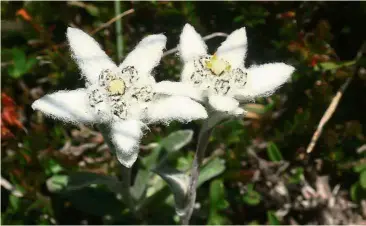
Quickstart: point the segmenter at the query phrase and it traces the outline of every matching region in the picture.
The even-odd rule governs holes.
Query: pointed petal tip
[[[148,43],[153,41],[156,42],[162,42],[166,43],[167,39],[167,37],[163,34],[152,34],[154,35],[149,35],[145,37],[142,41],[142,43],[146,43],[144,42]]]
[[[67,36],[68,38],[73,35],[83,34],[84,32],[81,30],[77,28],[69,27],[67,29]]]
[[[128,168],[131,168],[136,161],[138,157],[138,154],[134,154],[131,156],[128,157],[130,158],[126,158],[126,156],[122,156],[124,157],[117,155],[117,157],[118,161],[124,166]]]

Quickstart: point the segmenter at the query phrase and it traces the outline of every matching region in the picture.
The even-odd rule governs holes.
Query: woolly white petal
[[[128,120],[124,121],[120,120],[104,127],[103,132],[110,138],[105,140],[116,155],[120,163],[129,168],[133,165],[137,158],[138,157],[140,140],[143,134],[142,129],[144,125],[142,122],[135,120]]]
[[[153,68],[158,65],[163,54],[163,50],[165,47],[167,39],[165,35],[160,34],[156,35],[150,35],[143,39],[135,48],[132,52],[130,52],[126,58],[119,67],[121,69],[127,66],[133,66],[137,69],[140,74],[145,75],[149,75]]]
[[[78,90],[66,91],[59,91],[45,96],[35,101],[32,105],[32,109],[41,111],[45,114],[55,118],[66,122],[77,123],[93,123],[95,119],[95,115],[91,112],[91,108],[89,104],[88,99],[87,93],[85,89],[76,89]]]
[[[186,24],[184,27],[182,32],[180,36],[179,52],[181,56],[182,59],[186,62],[195,58],[199,56],[206,55],[207,53],[207,46],[202,38],[195,30],[190,24]]]
[[[104,69],[116,69],[117,67],[101,48],[99,44],[90,36],[84,32],[78,29],[69,27],[67,30],[67,36],[69,44],[73,54],[74,59],[77,61],[78,65],[81,70],[82,75],[86,77],[86,79],[92,83],[97,83],[100,72]]]
[[[195,71],[194,63],[193,61],[189,61],[185,63],[182,70],[181,75],[181,81],[186,83],[190,83],[192,82],[191,77],[194,71]]]
[[[213,96],[209,96],[209,103],[214,109],[218,111],[231,113],[238,108],[239,104],[239,102],[233,98],[228,96],[216,95],[211,95]]]
[[[175,120],[183,122],[188,122],[194,120],[207,118],[207,113],[204,107],[200,104],[194,101],[187,97],[177,96],[172,96],[159,99],[150,104],[148,108],[146,113],[147,121],[151,123],[159,122],[168,123],[171,121]]]
[[[244,67],[244,61],[246,56],[247,48],[247,40],[246,31],[244,27],[243,28],[236,30],[230,34],[227,38],[221,45],[216,52],[217,56],[226,60],[231,64],[232,68]]]
[[[270,64],[265,64],[257,66],[253,66],[248,69],[247,83],[243,89],[237,91],[236,96],[239,99],[248,99],[260,96],[267,96],[271,94],[288,80],[295,69],[293,67],[283,63],[268,63]]]
[[[198,101],[203,101],[203,93],[192,85],[188,83],[180,82],[163,81],[158,83],[154,86],[154,90],[156,93],[170,95],[185,96],[189,97]]]

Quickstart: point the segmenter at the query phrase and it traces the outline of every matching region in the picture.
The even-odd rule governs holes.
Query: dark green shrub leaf
[[[275,143],[271,142],[269,142],[267,148],[267,153],[270,160],[275,162],[283,160],[282,154],[281,153]]]

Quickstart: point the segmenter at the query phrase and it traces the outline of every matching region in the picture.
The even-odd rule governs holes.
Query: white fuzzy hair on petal
[[[163,51],[165,47],[167,39],[163,34],[157,34],[155,35],[150,35],[145,38],[136,46],[134,50],[129,53],[126,58],[119,67],[121,69],[128,66],[133,66],[136,68],[140,75],[146,75],[144,76],[150,75],[152,69],[158,65],[163,54]]]
[[[271,95],[273,92],[290,79],[291,74],[296,70],[291,66],[284,63],[268,63],[270,64],[265,64],[251,67],[247,70],[248,74],[247,79],[247,83],[243,89],[237,91],[236,96],[239,99],[251,99],[256,97],[265,96]]]
[[[245,28],[243,27],[231,33],[218,49],[216,53],[218,57],[222,58],[226,60],[231,64],[232,68],[236,68],[243,67],[247,51],[247,37]]]
[[[213,95],[209,96],[209,103],[212,108],[218,111],[225,112],[229,113],[230,114],[238,108],[239,104],[239,102],[233,98],[228,96],[216,95]]]
[[[180,42],[178,47],[179,49],[179,53],[184,62],[186,62],[192,60],[197,57],[202,56],[207,54],[207,46],[202,38],[190,24],[186,24],[184,27],[182,32],[180,36]]]
[[[136,120],[127,120],[125,121],[119,120],[105,127],[103,132],[110,138],[107,141],[110,147],[113,148],[116,155],[120,163],[129,168],[132,167],[138,156],[139,150],[139,146],[140,140],[143,134],[142,129],[145,125],[141,122]]]
[[[168,97],[164,97],[153,102],[149,106],[146,112],[146,118],[149,123],[155,123],[157,122],[168,123],[171,121],[176,120],[182,122],[189,122],[195,120],[207,118],[207,113],[204,107],[200,104],[194,101],[187,97],[177,96],[172,96]]]
[[[95,116],[92,112],[88,100],[87,93],[85,89],[76,89],[78,90],[66,91],[60,91],[50,94],[44,96],[33,103],[31,107],[35,110],[38,110],[42,112],[46,115],[65,122],[74,123],[92,123],[96,120]]]
[[[73,57],[76,61],[81,71],[81,73],[87,80],[93,84],[97,82],[99,77],[100,72],[105,69],[111,69],[113,70],[117,68],[115,64],[106,54],[101,48],[99,44],[90,36],[84,32],[79,29],[69,27],[67,30],[67,36],[70,47],[73,54]]]
[[[199,90],[189,83],[179,82],[164,81],[157,83],[154,87],[154,91],[159,94],[171,95],[184,96],[189,97],[195,100],[199,101],[203,101],[203,95],[202,91]]]

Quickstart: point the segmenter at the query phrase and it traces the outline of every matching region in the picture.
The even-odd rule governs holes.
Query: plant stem
[[[117,20],[115,25],[116,29],[116,35],[117,49],[117,53],[118,61],[120,61],[122,60],[123,52],[123,47],[122,24],[122,18],[121,18]],[[121,4],[119,0],[115,0],[114,2],[115,16],[117,16],[121,14]]]
[[[194,159],[192,165],[190,179],[190,184],[188,189],[187,198],[187,205],[185,208],[185,214],[181,217],[181,221],[182,225],[188,225],[193,212],[195,202],[196,198],[196,192],[199,174],[199,170],[200,166],[201,165],[204,158],[206,148],[209,141],[210,136],[214,128],[215,127],[209,127],[208,124],[208,120],[206,120],[203,124],[199,134],[198,142],[196,151]]]
[[[131,174],[132,168],[128,168],[122,165],[121,171],[122,181],[122,194],[126,204],[134,215],[139,219],[140,219],[140,216],[137,211],[135,202],[132,197],[130,190],[131,180]]]

